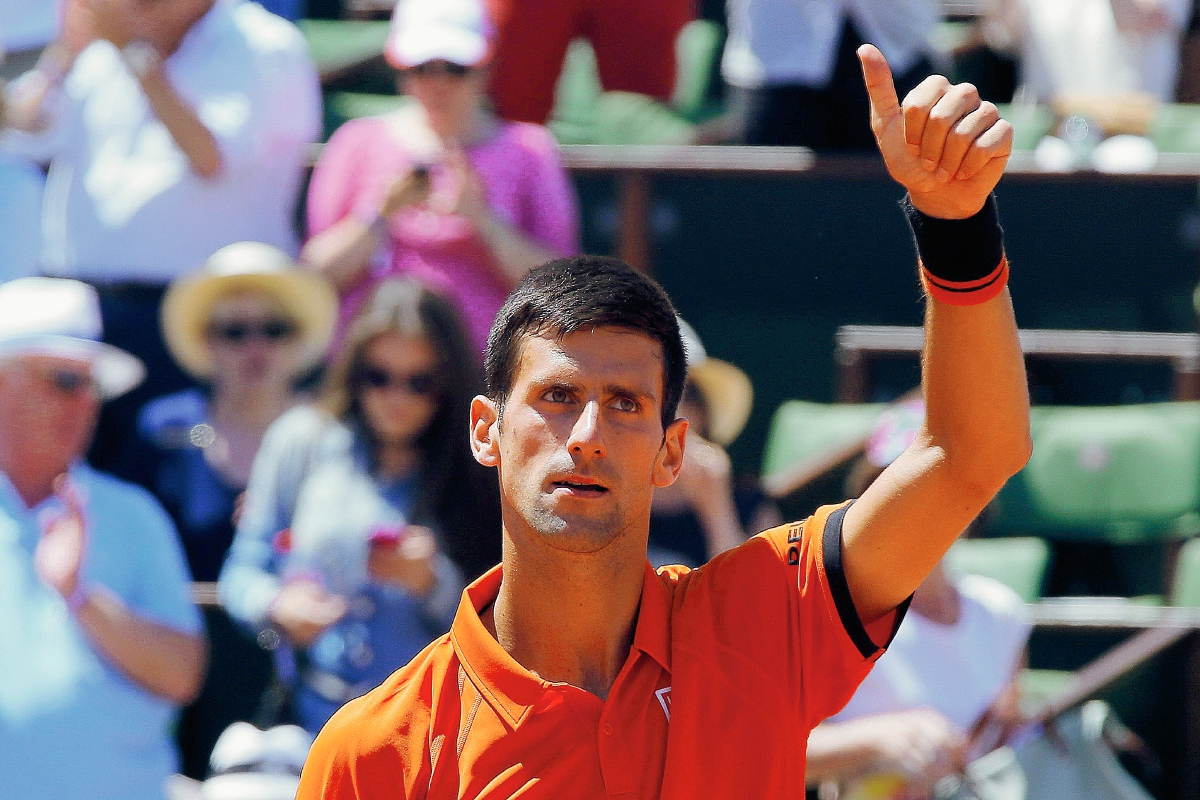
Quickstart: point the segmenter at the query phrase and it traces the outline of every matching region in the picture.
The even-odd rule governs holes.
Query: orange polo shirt
[[[841,566],[841,524],[847,505],[823,508],[807,521],[769,530],[695,570],[669,566],[656,572],[647,565],[632,647],[606,701],[570,684],[545,682],[514,661],[488,632],[478,616],[497,598],[502,572],[496,567],[466,590],[451,630],[378,688],[341,709],[320,733],[306,763],[297,799],[499,798],[803,798],[807,738],[813,726],[843,707],[882,650],[876,641],[890,641],[907,605],[865,628],[856,614]]]

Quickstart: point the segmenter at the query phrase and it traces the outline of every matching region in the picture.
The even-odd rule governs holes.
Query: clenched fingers
[[[995,104],[984,101],[976,109],[957,122],[947,135],[941,155],[937,162],[936,174],[939,181],[946,182],[958,175],[962,168],[963,160],[976,140],[1000,120],[1000,116]]]
[[[975,138],[967,151],[955,176],[959,180],[968,180],[982,171],[996,159],[1004,160],[1011,154],[1014,134],[1013,126],[1005,120],[999,119]]]
[[[936,172],[948,138],[955,127],[967,116],[977,109],[982,104],[977,91],[972,84],[958,84],[948,88],[930,109],[926,118],[920,143],[920,154],[923,165],[928,172]]]
[[[951,88],[951,83],[942,75],[933,75],[923,81],[906,96],[902,104],[905,126],[905,140],[909,150],[914,154],[919,154],[922,149],[922,141],[929,114],[935,105]]]

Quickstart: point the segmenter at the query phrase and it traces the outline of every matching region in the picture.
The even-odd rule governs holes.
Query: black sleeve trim
[[[897,607],[894,625],[886,643],[882,649],[871,638],[858,614],[851,595],[844,571],[842,555],[843,527],[844,517],[853,500],[830,514],[826,521],[822,537],[823,559],[826,575],[839,616],[846,631],[864,659],[870,658],[890,644],[894,638],[911,602],[911,595]]]
[[[982,209],[969,219],[947,220],[928,216],[916,210],[907,194],[900,204],[910,224],[920,260],[927,272],[944,282],[955,283],[971,283],[985,279],[994,273],[1004,256],[1003,236],[994,195],[989,195]]]

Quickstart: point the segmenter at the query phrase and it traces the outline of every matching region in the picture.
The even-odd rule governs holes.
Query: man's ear
[[[497,404],[489,398],[482,396],[477,396],[472,399],[470,440],[472,452],[475,458],[480,464],[490,467],[498,467],[500,462],[499,446],[498,442],[500,413]]]
[[[689,425],[688,419],[680,417],[671,423],[665,431],[664,440],[655,465],[652,478],[653,485],[657,488],[663,488],[674,483],[683,464],[687,430]]]

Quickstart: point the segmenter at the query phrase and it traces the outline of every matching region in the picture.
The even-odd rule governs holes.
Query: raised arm
[[[66,599],[80,626],[97,650],[124,675],[146,691],[180,704],[191,702],[199,692],[207,663],[207,646],[203,634],[176,629],[134,609],[118,594],[99,583],[85,584],[80,576],[87,545],[87,523],[82,502],[75,487],[62,477],[56,484],[57,493],[65,508],[65,513],[48,522],[35,553],[35,562],[40,576]],[[180,565],[177,586],[185,586],[183,570]],[[148,582],[163,579],[163,575],[147,575]],[[156,543],[148,538],[144,546],[152,549]]]
[[[845,515],[843,535],[845,573],[856,608],[864,621],[876,620],[912,593],[957,537],[1030,456],[1029,405],[1024,365],[1006,281],[1007,269],[991,194],[1011,153],[1012,129],[970,84],[952,85],[940,75],[928,78],[899,103],[887,63],[876,48],[864,44],[859,53],[871,101],[871,124],[891,176],[907,189],[927,293],[926,341],[922,367],[927,416],[917,440],[875,481]]]
[[[216,138],[189,103],[174,89],[163,68],[164,54],[158,48],[162,45],[153,41],[152,30],[141,16],[135,5],[127,0],[86,0],[96,34],[121,49],[128,66],[133,71],[154,114],[163,124],[198,176],[207,179],[221,178],[224,164]]]

